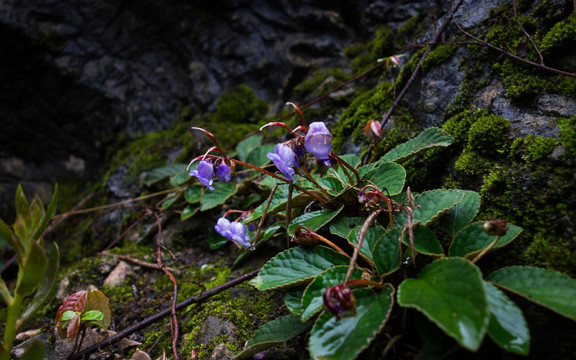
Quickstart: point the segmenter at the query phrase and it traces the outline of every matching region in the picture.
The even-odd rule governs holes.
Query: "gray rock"
[[[233,359],[234,357],[234,353],[227,348],[226,344],[222,343],[217,345],[214,349],[210,359],[213,360],[226,360]]]
[[[203,326],[202,330],[198,339],[198,344],[208,344],[211,339],[219,336],[226,335],[227,341],[238,343],[239,341],[239,335],[237,326],[233,323],[227,320],[222,320],[215,316],[211,315],[207,317],[207,318]]]

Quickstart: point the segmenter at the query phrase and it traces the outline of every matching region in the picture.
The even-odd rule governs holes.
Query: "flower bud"
[[[222,162],[216,166],[216,174],[219,180],[223,182],[229,182],[231,178],[231,170],[230,166],[229,166],[223,162]]]
[[[338,318],[342,317],[346,312],[351,311],[355,313],[356,304],[355,303],[355,298],[350,288],[344,284],[340,284],[335,286],[327,288],[323,294],[323,298],[324,306],[333,313]]]
[[[331,143],[332,137],[326,126],[323,122],[315,122],[310,124],[308,132],[305,138],[305,147],[307,152],[311,154],[319,160],[324,162],[328,160],[331,149]]]
[[[489,221],[484,221],[482,225],[483,230],[488,234],[494,236],[505,236],[508,229],[505,220],[487,220]]]

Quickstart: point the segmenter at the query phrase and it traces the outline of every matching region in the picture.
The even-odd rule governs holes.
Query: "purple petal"
[[[214,175],[214,170],[213,166],[210,162],[203,160],[198,165],[197,170],[191,170],[190,175],[197,177],[200,182],[206,186],[211,190],[214,190],[214,187],[212,185],[213,181],[212,179]]]
[[[216,170],[216,174],[219,180],[223,182],[229,182],[231,178],[231,171],[230,167],[226,164],[225,163],[221,163],[217,166]]]
[[[319,160],[327,160],[331,151],[331,142],[332,138],[331,135],[323,122],[315,122],[310,124],[308,132],[305,139],[305,145],[306,151],[311,154]]]

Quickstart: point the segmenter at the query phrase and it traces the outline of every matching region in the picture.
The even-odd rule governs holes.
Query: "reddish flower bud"
[[[327,288],[323,295],[324,306],[333,313],[338,318],[342,317],[346,312],[350,311],[355,314],[356,305],[355,302],[355,298],[350,288],[344,284],[340,284],[335,286]]]
[[[485,232],[490,235],[495,236],[505,236],[508,229],[505,220],[489,220],[484,222],[483,221],[482,227]]]

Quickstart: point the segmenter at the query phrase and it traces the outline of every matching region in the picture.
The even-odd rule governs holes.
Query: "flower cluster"
[[[189,175],[197,177],[199,181],[203,184],[210,190],[214,190],[213,183],[214,171],[214,166],[210,160],[203,160],[200,161],[196,170],[191,170]],[[221,181],[226,182],[230,181],[231,177],[231,167],[222,160],[216,167],[216,174],[217,178]]]
[[[225,237],[231,241],[233,241],[245,247],[251,247],[250,237],[246,234],[247,230],[245,225],[239,222],[231,222],[225,218],[219,218],[215,226],[215,230],[221,235]]]
[[[329,158],[331,151],[331,142],[332,138],[330,133],[326,126],[323,122],[315,122],[310,124],[309,130],[304,139],[304,149],[297,145],[294,146],[294,150],[288,143],[281,143],[277,144],[273,153],[268,153],[267,157],[272,160],[279,171],[289,180],[294,180],[293,174],[296,172],[294,168],[298,167],[298,159],[305,155],[304,150],[312,155],[325,166],[332,166]]]

